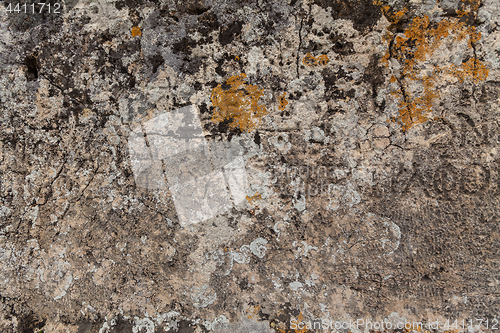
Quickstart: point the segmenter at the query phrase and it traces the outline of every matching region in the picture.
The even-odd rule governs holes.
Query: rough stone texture
[[[291,327],[291,320],[435,321],[489,319],[489,327],[474,320],[475,331],[490,332],[499,313],[500,113],[500,12],[497,0],[387,0],[243,1],[187,0],[85,0],[65,2],[60,14],[7,12],[8,0],[0,10],[0,328],[2,332],[247,332],[309,332]],[[249,185],[245,202],[214,218],[187,227],[180,224],[169,189],[149,190],[136,186],[127,141],[134,128],[162,114],[192,104],[198,108],[206,140],[243,153]]]

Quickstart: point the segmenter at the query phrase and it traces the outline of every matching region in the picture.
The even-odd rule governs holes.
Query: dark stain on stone
[[[201,103],[199,106],[200,114],[205,114],[209,112],[208,107],[207,109],[207,104],[205,103]]]
[[[255,133],[254,138],[254,142],[258,145],[260,145],[261,141],[261,138],[259,133],[258,130]]]
[[[185,320],[181,320],[178,324],[178,328],[177,332],[180,333],[194,333],[196,326],[190,321]]]
[[[113,327],[111,331],[111,332],[116,333],[132,333],[133,331],[133,324],[121,317],[119,317],[116,322],[116,326]]]
[[[191,105],[190,101],[186,102],[178,101],[180,100],[176,97],[173,97],[173,107],[176,108],[180,108]]]
[[[227,84],[228,83],[224,82],[221,84],[221,88],[225,91],[229,90],[231,87],[231,85]]]
[[[212,121],[208,121],[204,126],[205,130],[207,130],[210,134],[209,136],[215,139],[225,141],[230,141],[234,136],[238,136],[242,133],[239,127],[231,128],[230,125],[233,121],[233,119],[226,119],[215,125]],[[214,111],[214,107],[211,107],[208,117],[210,118]]]
[[[332,8],[332,15],[334,19],[347,19],[352,20],[354,28],[360,32],[367,33],[372,27],[376,25],[382,14],[380,7],[375,5],[369,0],[314,0],[313,3],[325,9]]]
[[[191,49],[197,45],[196,41],[189,37],[184,37],[178,42],[173,44],[173,52],[177,54],[181,53],[186,55],[190,55],[191,53]]]
[[[226,119],[218,124],[217,123],[217,128],[220,134],[221,133],[227,133],[228,135],[228,141],[231,141],[232,137],[236,135],[237,136],[241,135],[241,131],[239,127],[233,128],[232,129],[229,125],[233,122],[233,119]]]
[[[324,69],[322,73],[325,84],[325,96],[327,100],[334,99],[345,99],[346,97],[353,98],[355,95],[355,90],[353,89],[346,91],[339,89],[336,85],[337,80],[343,77],[345,77],[348,75],[341,68],[337,72],[333,72],[328,69]]]
[[[36,81],[38,78],[39,69],[39,65],[38,60],[36,54],[32,54],[34,55],[30,55],[25,58],[24,63],[25,64],[27,68],[26,75],[26,79],[29,81]]]
[[[288,117],[290,116],[290,112],[287,110],[285,110],[281,112],[280,115],[282,117]]]
[[[426,274],[427,275],[422,276],[421,281],[427,283],[432,282],[431,278]]]
[[[345,37],[336,33],[331,33],[329,37],[330,40],[333,44],[333,51],[341,55],[349,55],[354,53],[353,43],[351,42],[346,42]]]
[[[220,25],[219,24],[217,17],[211,12],[206,12],[206,13],[199,17],[198,20],[198,26],[197,28],[200,33],[201,34],[205,36],[209,34],[209,33],[218,29]]]
[[[385,79],[382,71],[382,67],[379,66],[380,58],[374,54],[371,58],[370,63],[366,69],[363,76],[363,80],[367,82],[371,85],[372,91],[372,98],[376,98],[378,91],[378,87],[382,85],[385,81]]]
[[[164,64],[164,60],[160,53],[155,55],[149,58],[149,61],[153,67],[153,73],[156,73],[158,68],[162,65]]]
[[[269,320],[270,316],[269,314],[265,313],[264,314],[265,307],[260,307],[258,312],[257,314],[259,319],[260,317],[260,320]]]
[[[119,1],[115,2],[115,7],[118,11],[119,10],[123,9],[126,5],[125,1]]]
[[[249,289],[248,282],[248,278],[244,277],[245,278],[240,278],[238,282],[238,284],[241,290],[244,290],[242,291]]]
[[[186,58],[184,59],[184,63],[181,68],[181,71],[194,75],[198,73],[199,69],[202,64],[202,58],[198,57],[195,57],[191,58]]]
[[[225,62],[225,61],[230,60],[230,57],[228,53],[224,53],[223,57],[222,57],[218,60],[217,61],[217,66],[215,69],[216,73],[221,76],[223,77],[227,76],[227,75],[226,71],[223,70],[223,66]]]
[[[113,35],[109,32],[105,32],[98,37],[93,39],[88,38],[69,40],[63,49],[60,44],[48,43],[42,45],[37,57],[39,68],[38,75],[42,75],[51,83],[52,88],[56,88],[62,92],[66,90],[72,89],[72,91],[64,95],[65,99],[63,106],[67,107],[71,105],[80,104],[76,107],[80,110],[84,106],[88,106],[92,103],[89,94],[86,90],[78,89],[73,73],[76,67],[81,66],[84,61],[85,56],[79,45],[83,43],[87,44],[89,49],[97,52],[98,56],[95,65],[101,69],[97,72],[103,78],[109,78],[119,83],[112,91],[113,95],[118,96],[120,91],[135,87],[135,76],[128,73],[128,69],[122,64],[122,59],[123,55],[129,55],[140,51],[140,41],[133,41],[120,45],[117,50],[110,50],[108,55],[102,47],[102,43],[113,39]]]
[[[293,93],[290,93],[289,98],[289,100],[299,100],[302,95],[302,92],[298,91],[297,91]]]
[[[200,15],[208,11],[210,8],[204,5],[202,0],[195,0],[193,1],[187,1],[183,4],[185,9],[184,10],[187,14],[192,15]]]
[[[207,86],[211,87],[211,89],[212,89],[218,86],[219,83],[217,81],[213,80],[209,82],[208,81]]]
[[[134,75],[129,74],[127,67],[123,66],[122,61],[123,56],[133,54],[139,52],[141,48],[139,39],[120,45],[116,51],[112,50],[109,51],[109,56],[108,60],[113,66],[113,70],[119,70],[119,72],[125,75],[126,81],[122,83],[122,88],[116,88],[121,89],[125,87],[133,88],[136,84]],[[109,70],[101,75],[104,75],[110,72]],[[114,74],[112,70],[111,73]]]
[[[345,78],[348,74],[341,69],[340,69],[335,72],[332,71],[328,69],[323,69],[322,74],[325,84],[325,88],[330,88],[335,85],[336,81],[341,78]]]
[[[92,322],[88,321],[83,321],[78,323],[77,322],[78,328],[78,329],[77,333],[92,333],[96,331],[97,329],[98,328],[94,328],[94,324]]]
[[[130,20],[133,25],[133,26],[137,26],[142,21],[141,12],[140,10],[143,5],[143,1],[141,0],[127,0],[123,1],[115,2],[115,7],[119,10],[123,9],[125,7],[129,9],[128,15]],[[157,3],[159,2],[154,0],[150,2]]]
[[[268,16],[267,19],[262,21],[259,25],[259,27],[271,34],[275,33],[277,25],[278,27],[281,22],[283,22],[283,15],[280,13],[272,10],[272,8],[270,7],[268,12]],[[270,3],[269,6],[270,6],[272,5]]]
[[[18,327],[19,333],[31,333],[35,330],[41,329],[45,324],[46,320],[37,318],[32,314],[31,313],[21,318],[20,318],[18,323]]]
[[[219,41],[223,46],[229,44],[239,35],[240,35],[243,24],[243,22],[239,21],[238,21],[231,23],[227,28],[223,28],[220,33],[219,37]]]
[[[175,15],[174,16],[175,12],[171,12],[168,7],[162,7],[158,12],[158,16],[163,19],[161,20],[169,23],[166,24],[175,24],[179,22],[179,18]],[[163,20],[166,18],[168,18],[167,20]]]
[[[320,43],[313,41],[309,41],[308,45],[303,48],[303,52],[305,53],[321,51],[323,49],[323,45]]]

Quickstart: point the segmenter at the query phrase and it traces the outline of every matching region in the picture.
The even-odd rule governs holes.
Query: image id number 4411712
[[[58,3],[51,4],[47,2],[48,3],[30,3],[32,4],[26,3],[8,3],[5,8],[9,14],[19,14],[23,13],[30,14],[36,14],[47,13],[60,14],[61,5]]]

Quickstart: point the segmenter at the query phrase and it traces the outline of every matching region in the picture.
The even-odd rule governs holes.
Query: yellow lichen
[[[477,12],[481,4],[481,0],[462,0],[459,6],[461,7],[458,11],[457,9],[457,14],[460,18],[467,15],[472,14],[474,19],[478,18],[477,17]]]
[[[142,34],[140,27],[136,26],[132,27],[131,31],[132,37],[141,36]]]
[[[251,204],[252,204],[256,201],[258,200],[262,200],[261,194],[257,192],[257,193],[250,197],[248,196],[246,196],[247,201]]]
[[[384,15],[393,25],[399,22],[402,18],[406,16],[407,10],[405,6],[402,10],[395,12],[391,12],[391,7],[388,5],[384,5],[382,1],[380,0],[374,0],[373,3],[374,5],[382,7],[381,8],[382,12]]]
[[[305,328],[299,329],[297,324],[297,327],[298,328],[294,328],[290,327],[290,330],[286,330],[285,325],[277,325],[277,327],[275,327],[279,333],[293,332],[296,333],[305,333],[310,332],[310,330],[304,327]],[[302,313],[299,313],[299,315],[297,318],[296,322],[299,323],[304,323],[304,318]],[[303,326],[305,325],[300,325]]]
[[[287,99],[286,98],[286,92],[284,92],[279,98],[279,105],[278,109],[282,111],[283,110],[285,109],[287,104],[289,103]]]
[[[319,66],[323,66],[325,65],[329,62],[329,58],[326,54],[317,56],[318,57],[313,56],[311,53],[307,53],[302,62],[305,66],[311,67],[321,65]]]
[[[317,64],[317,60],[311,53],[307,53],[305,57],[303,59],[303,64],[310,67],[318,65]]]
[[[322,66],[326,65],[329,61],[329,59],[327,55],[325,53],[324,55],[320,55],[316,58],[318,63],[318,65]]]
[[[256,320],[260,319],[258,316],[259,310],[260,312],[261,306],[259,305],[255,306],[251,306],[246,310],[247,314],[247,318],[250,319]]]
[[[488,70],[485,65],[481,62],[474,59],[469,59],[468,61],[458,66],[452,64],[447,70],[447,74],[451,75],[459,79],[460,82],[464,82],[468,77],[473,81],[471,82],[477,83],[486,79],[488,75]]]
[[[393,58],[398,61],[400,68],[396,76],[391,77],[390,82],[398,85],[399,89],[392,94],[399,98],[399,115],[391,120],[399,123],[404,131],[418,124],[426,121],[428,115],[432,110],[434,100],[439,97],[436,91],[436,84],[446,79],[445,74],[456,79],[460,82],[470,79],[474,84],[487,78],[488,70],[484,64],[475,58],[459,65],[450,64],[446,65],[434,64],[431,70],[421,71],[422,63],[432,61],[434,52],[438,49],[445,38],[451,36],[455,42],[466,40],[469,48],[473,49],[475,43],[480,40],[481,35],[475,28],[455,18],[445,18],[436,23],[431,22],[428,16],[414,18],[403,34],[394,34],[389,30],[386,37],[390,47],[381,61],[385,66],[389,66],[389,59]],[[400,11],[390,17],[394,25],[404,15],[404,11]],[[385,15],[389,10],[386,6],[381,8]],[[420,89],[413,88],[420,85]]]
[[[247,84],[244,80],[247,74],[243,73],[242,74],[233,76],[226,80],[226,85],[230,86],[226,90],[220,84],[212,90],[211,100],[213,105],[217,109],[212,118],[213,123],[219,123],[225,120],[233,120],[229,125],[232,128],[239,128],[240,130],[249,132],[258,127],[262,117],[268,112],[263,104],[259,104],[259,99],[263,94],[263,89],[259,89],[256,85]]]

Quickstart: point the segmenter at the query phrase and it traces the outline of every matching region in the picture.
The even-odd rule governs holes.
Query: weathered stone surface
[[[500,109],[500,11],[496,0],[437,0],[233,1],[192,0],[184,1],[93,0],[65,1],[58,13],[17,14],[14,2],[5,1],[0,13],[0,327],[3,332],[300,332],[316,331],[293,323],[368,321],[392,323],[441,321],[439,332],[455,329],[443,325],[458,318],[458,331],[491,331],[499,326]],[[196,118],[183,118],[184,126],[157,134],[176,110],[194,105],[203,135],[198,135]],[[181,151],[194,141],[206,153],[177,155],[151,156],[159,150]],[[328,329],[341,332],[369,332],[367,325]],[[173,134],[176,145],[160,141]],[[193,206],[185,205],[189,188]],[[207,202],[196,201],[200,192]]]

